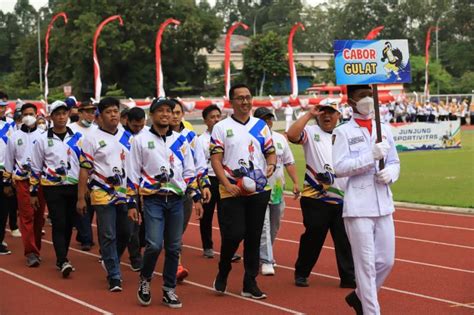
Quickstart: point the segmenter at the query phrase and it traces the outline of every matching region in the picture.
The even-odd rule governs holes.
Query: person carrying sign
[[[337,177],[348,177],[344,198],[343,215],[345,228],[351,245],[354,263],[357,289],[346,297],[346,302],[355,309],[357,314],[380,314],[380,308],[377,298],[377,292],[381,287],[392,269],[394,263],[395,239],[393,217],[394,207],[390,185],[398,179],[400,171],[400,164],[390,127],[383,124],[381,126],[382,141],[376,144],[376,128],[373,120],[374,106],[374,100],[372,96],[372,89],[367,85],[348,85],[348,101],[354,111],[354,116],[349,122],[336,128],[333,135],[333,156],[334,170]],[[379,160],[384,160],[385,168],[379,169]]]

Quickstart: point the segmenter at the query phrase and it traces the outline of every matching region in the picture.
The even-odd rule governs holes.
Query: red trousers
[[[22,181],[16,181],[16,191],[18,203],[19,216],[19,228],[22,235],[22,239],[24,247],[24,252],[25,256],[32,253],[40,257],[42,230],[44,224],[45,202],[41,187],[40,188],[38,194],[40,205],[40,209],[34,210],[30,203],[29,180],[24,180]]]

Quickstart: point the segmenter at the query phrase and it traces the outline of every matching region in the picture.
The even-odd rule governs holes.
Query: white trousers
[[[280,223],[284,213],[285,203],[283,200],[281,204],[270,204],[267,206],[261,238],[260,245],[260,259],[261,263],[274,264],[275,262],[273,255],[273,249],[272,247],[276,237],[278,231],[280,227]]]
[[[376,217],[348,217],[344,218],[345,228],[351,245],[357,286],[356,293],[362,303],[364,315],[380,314],[380,307],[378,302],[377,293],[392,269],[394,263],[395,247],[395,238],[393,218],[391,214],[386,216]]]

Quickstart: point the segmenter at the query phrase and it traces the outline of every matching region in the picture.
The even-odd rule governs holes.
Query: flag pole
[[[378,93],[378,89],[377,84],[373,84],[372,87],[374,103],[375,118],[376,128],[376,137],[377,137],[376,141],[377,143],[382,142],[382,138],[381,123],[379,106]],[[379,161],[379,170],[385,169],[384,168],[384,160],[382,159],[380,160]]]

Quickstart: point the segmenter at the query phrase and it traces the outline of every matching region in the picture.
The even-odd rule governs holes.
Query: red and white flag
[[[236,28],[241,27],[245,30],[249,29],[247,25],[241,22],[235,22],[229,29],[226,35],[225,44],[225,48],[224,71],[224,76],[225,92],[225,96],[228,100],[229,98],[229,93],[231,84],[230,73],[230,66],[231,44],[231,39],[232,35]]]
[[[384,26],[378,26],[370,31],[367,35],[365,39],[367,40],[371,40],[376,38],[380,32],[384,29]]]
[[[65,24],[69,23],[68,22],[67,14],[63,12],[59,12],[61,13],[56,14],[51,20],[48,26],[45,38],[45,59],[44,80],[45,80],[44,87],[44,96],[46,103],[49,92],[48,78],[49,62],[49,43],[50,33],[53,26],[56,20],[61,17],[63,18]]]
[[[171,24],[180,25],[180,21],[170,18],[162,23],[159,28],[156,39],[155,44],[155,51],[156,73],[156,82],[157,96],[158,98],[166,96],[163,83],[163,75],[161,63],[161,47],[162,35],[166,27]]]
[[[297,23],[292,27],[288,40],[288,57],[289,67],[291,86],[291,98],[296,99],[298,96],[299,91],[298,90],[298,81],[295,64],[294,62],[293,49],[293,39],[296,32],[300,27],[304,32],[305,29],[302,23]]]
[[[94,35],[93,46],[93,56],[94,78],[94,93],[95,103],[100,101],[102,85],[99,60],[97,52],[97,44],[99,36],[104,26],[109,23],[115,20],[119,20],[120,26],[123,26],[123,21],[120,15],[114,15],[101,22],[96,30]]]
[[[431,39],[431,32],[437,28],[432,26],[430,26],[427,32],[425,46],[425,83],[424,90],[425,100],[429,100],[430,96],[429,87],[429,50]]]

